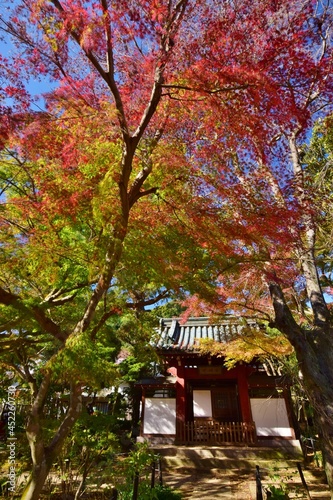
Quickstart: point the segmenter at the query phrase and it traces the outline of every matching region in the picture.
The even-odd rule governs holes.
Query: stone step
[[[308,498],[307,494],[297,467],[284,467],[278,462],[272,467],[272,463],[270,468],[260,469],[261,477],[264,488],[266,488],[270,485],[274,485],[278,487],[284,486],[288,492],[289,498]],[[302,470],[305,481],[312,499],[318,498],[325,499],[329,499],[331,498],[324,471],[311,467],[305,467],[302,464]]]
[[[237,468],[246,469],[250,469],[258,465],[265,467],[275,461],[279,461],[282,466],[287,466],[303,459],[300,449],[296,448],[287,449],[283,448],[277,449],[265,447],[256,448],[254,447],[193,447],[169,447],[166,446],[162,447],[154,447],[154,451],[161,456],[165,468],[170,469],[182,468],[215,469]]]
[[[219,499],[256,500],[256,488],[255,471],[246,471],[238,469],[225,471],[211,470],[199,471],[195,469],[188,469],[179,471],[168,471],[164,473],[164,482],[168,485],[180,491],[185,499],[189,498],[194,499]],[[278,478],[273,478],[268,474],[262,474],[262,482],[264,497],[266,499],[266,492],[270,485],[278,488],[285,487],[290,499],[307,499],[308,497],[299,475],[295,474],[291,476],[291,471],[289,470],[287,478],[282,475]],[[312,483],[307,476],[307,484],[312,500],[329,500],[331,497],[327,484],[319,482]]]
[[[284,446],[273,449],[269,447],[211,447],[195,446],[189,447],[164,446],[159,448],[154,447],[154,451],[161,455],[164,481],[170,486],[182,492],[183,499],[204,500],[202,499],[256,500],[256,465],[259,466],[264,492],[269,486],[286,487],[290,499],[308,499],[308,497],[297,468],[297,462],[302,463],[304,459],[299,448]],[[323,471],[314,467],[305,468],[302,464],[302,469],[312,500],[327,500],[331,498]]]

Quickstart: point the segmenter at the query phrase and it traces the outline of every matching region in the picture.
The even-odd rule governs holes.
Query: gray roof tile
[[[184,323],[180,318],[163,318],[160,322],[160,329],[155,342],[156,347],[163,350],[172,350],[193,351],[198,343],[202,339],[213,339],[218,342],[225,343],[229,341],[243,330],[246,325],[254,327],[259,327],[255,320],[247,320],[246,323],[242,320],[236,318],[222,321],[218,323],[212,323],[208,317],[196,317],[190,318]]]

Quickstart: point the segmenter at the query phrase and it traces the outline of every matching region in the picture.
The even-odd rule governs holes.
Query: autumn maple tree
[[[79,414],[82,387],[87,381],[90,356],[96,365],[103,357],[105,377],[112,383],[117,345],[108,352],[108,345],[128,329],[113,330],[108,321],[125,310],[139,311],[171,293],[195,292],[212,305],[242,311],[262,309],[269,320],[275,307],[275,326],[287,337],[295,349],[309,395],[317,411],[327,443],[332,444],[331,392],[332,354],[329,315],[318,278],[314,248],[314,220],[299,154],[315,118],[328,113],[332,90],[330,33],[332,13],[329,2],[272,0],[228,2],[201,0],[98,1],[58,0],[35,2],[7,2],[0,19],[0,31],[9,44],[1,59],[2,94],[1,227],[2,266],[0,296],[2,338],[19,353],[17,370],[30,384],[34,402],[26,429],[34,468],[22,498],[38,498],[52,463]],[[49,443],[43,437],[42,409],[51,382],[63,373],[71,385],[69,410]],[[300,317],[291,315],[288,292],[303,279],[314,314],[314,327],[303,326]],[[21,354],[38,342],[47,342],[42,366],[43,380],[36,381],[29,357]],[[326,449],[327,472],[332,484],[332,451]],[[42,99],[34,94],[32,84],[45,85]],[[147,341],[137,322],[137,343]],[[326,368],[317,375],[319,365]]]

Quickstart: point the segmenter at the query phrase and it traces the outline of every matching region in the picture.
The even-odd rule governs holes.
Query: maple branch
[[[142,169],[134,180],[128,195],[129,207],[131,208],[135,203],[141,196],[145,195],[139,192],[144,182],[152,171],[152,162],[150,161],[147,167],[146,167]],[[157,188],[153,188],[156,192]]]
[[[24,371],[17,365],[15,365],[15,363],[8,362],[3,360],[1,360],[1,364],[6,367],[8,367],[11,371],[11,369],[14,370],[23,381],[27,381],[27,379],[25,375],[25,371]]]
[[[48,333],[49,333],[56,338],[62,342],[63,342],[68,338],[68,334],[62,331],[58,324],[57,324],[52,320],[45,314],[44,310],[37,306],[33,306],[32,309],[34,317],[42,328]]]
[[[289,339],[293,346],[298,346],[299,344],[302,349],[305,340],[306,340],[303,332],[301,328],[297,323],[294,318],[285,300],[284,295],[282,291],[280,286],[276,283],[272,283],[269,285],[269,289],[275,313],[275,322],[271,325],[279,329]]]
[[[124,135],[124,139],[128,139],[129,135],[128,127],[126,122],[125,113],[120,93],[116,84],[114,77],[114,64],[113,51],[112,36],[110,16],[106,0],[101,0],[102,7],[105,21],[105,30],[107,46],[107,66],[108,70],[106,74],[107,78],[106,82],[107,82],[110,89],[115,99],[116,107],[120,114],[120,123],[122,131]]]
[[[27,196],[30,200],[36,201],[36,190],[35,183],[33,178],[30,174],[29,169],[25,165],[25,161],[20,159],[14,152],[7,148],[4,148],[3,153],[1,156],[2,163],[5,165],[11,166],[13,162],[5,159],[9,157],[16,162],[18,168],[24,171],[28,177],[30,183],[32,187],[32,190],[28,189],[25,189],[26,185],[21,185],[15,181],[15,177],[9,178],[5,175],[1,175],[0,178],[5,184],[3,188],[0,193],[1,196],[10,186],[13,187],[18,194]]]
[[[62,305],[71,301],[76,297],[77,293],[73,293],[75,294],[70,295],[57,299],[48,301],[48,304],[51,305],[57,306]]]
[[[53,289],[44,299],[41,304],[45,305],[46,304],[50,306],[54,305],[55,306],[61,305],[65,303],[70,301],[75,298],[79,290],[83,288],[92,286],[92,285],[96,284],[96,279],[91,281],[82,283],[79,283],[74,286],[69,288],[65,288]],[[75,292],[65,297],[60,298],[60,296],[66,293],[70,293],[71,292]]]
[[[131,207],[141,198],[147,196],[151,194],[155,194],[158,192],[159,188],[160,187],[151,187],[153,188],[147,189],[148,190],[138,192],[136,196],[131,201],[130,207]]]
[[[27,356],[23,345],[21,349],[22,350],[15,350],[17,356],[22,365],[22,369],[18,365],[14,365],[16,370],[23,380],[24,380],[28,383],[32,390],[34,394],[37,393],[37,384],[36,379],[35,379],[30,371],[27,361]]]
[[[8,328],[7,324],[0,326],[0,330],[1,334],[0,339],[0,344],[5,345],[11,343],[11,344],[15,343],[20,347],[27,343],[28,344],[36,344],[44,342],[36,338],[36,332],[32,333],[27,331],[20,328],[16,328],[13,332],[12,328]]]
[[[29,47],[29,48],[34,50],[36,47],[34,43],[28,38],[23,37],[22,34],[18,32],[15,26],[11,23],[6,21],[5,19],[1,18],[1,22],[5,27],[1,27],[2,31],[14,37],[18,41],[24,45]],[[40,54],[52,63],[56,65],[56,66],[63,75],[63,76],[68,77],[63,67],[59,62],[56,53],[55,56],[55,60],[51,58],[48,54],[42,51],[39,46],[38,50]],[[37,25],[41,26],[44,32],[43,28],[39,21]]]
[[[115,307],[104,313],[100,319],[97,324],[92,330],[90,336],[91,339],[95,341],[97,334],[102,327],[108,319],[114,315],[119,314],[119,308]]]
[[[142,310],[147,306],[152,305],[170,296],[169,291],[165,291],[160,293],[156,296],[150,299],[140,299],[133,303],[127,303],[126,306],[128,309]],[[92,340],[95,340],[97,334],[101,328],[109,318],[116,314],[120,314],[119,308],[115,307],[104,313],[100,319],[97,324],[92,330],[90,336]]]
[[[42,303],[49,303],[55,301],[58,297],[64,293],[65,293],[63,289],[59,288],[61,289],[53,289],[45,298]],[[67,292],[70,291],[72,290],[67,290]]]
[[[181,22],[185,12],[188,2],[188,0],[179,0],[178,4],[174,7],[173,11],[173,15],[172,15],[168,24],[166,27],[168,31],[170,30],[170,34],[164,36],[169,38],[171,33],[172,36],[178,28]],[[171,6],[171,2],[169,2],[168,7],[169,12],[170,14]],[[170,29],[171,27],[172,27],[173,24],[175,27],[173,31],[172,33]]]
[[[0,345],[3,352],[7,349],[10,349],[12,352],[12,349],[16,349],[20,348],[26,344],[31,345],[38,344],[42,342],[38,339],[27,338],[23,338],[19,336],[15,337],[12,333],[10,334],[6,334],[2,333],[1,336],[0,341]]]
[[[95,55],[91,50],[86,50],[82,44],[80,34],[73,30],[69,31],[75,42],[79,45],[88,59],[108,86],[115,100],[116,107],[118,111],[118,118],[125,142],[127,143],[129,137],[129,133],[123,105],[121,97],[116,83],[114,77],[113,51],[112,48],[111,31],[109,19],[110,19],[108,11],[107,2],[103,0],[101,0],[104,13],[106,31],[107,43],[108,47],[107,51],[108,71],[105,71]],[[57,10],[66,16],[66,12],[59,0],[50,0]]]
[[[132,137],[133,143],[135,147],[137,145],[155,112],[160,101],[162,93],[162,84],[164,80],[164,73],[165,65],[161,65],[155,69],[155,73],[154,82],[149,102],[142,116],[140,123],[137,128]]]
[[[127,307],[131,309],[142,310],[147,306],[155,304],[161,300],[168,298],[170,296],[170,292],[169,291],[165,291],[160,293],[156,296],[150,299],[141,299],[133,303],[127,303],[126,306]]]
[[[153,139],[149,146],[149,157],[146,161],[147,165],[139,172],[133,182],[128,194],[128,198],[129,208],[133,206],[138,199],[142,197],[152,193],[156,193],[157,187],[147,190],[140,192],[141,187],[142,187],[144,182],[148,177],[152,171],[153,167],[151,158],[151,154],[155,148],[159,141],[161,137],[163,132],[163,127],[162,129],[157,130]]]
[[[322,51],[319,58],[319,62],[321,62],[327,50],[330,38],[332,27],[332,22],[328,24],[325,29],[324,22],[327,17],[327,14],[330,8],[330,2],[323,6],[323,1],[318,9],[319,2],[317,2],[315,14],[313,20],[315,21],[317,29],[318,29],[319,35],[322,41]],[[324,32],[322,31],[324,27]]]
[[[165,32],[162,36],[161,40],[160,53],[158,60],[158,64],[155,69],[154,82],[149,102],[142,116],[140,123],[137,128],[132,137],[135,145],[137,145],[145,130],[156,110],[162,95],[162,88],[164,81],[164,73],[168,57],[169,57],[173,46],[174,45],[173,38],[178,29],[185,12],[188,0],[179,0],[178,4],[174,8],[173,13],[165,27]]]
[[[110,286],[110,282],[115,270],[116,266],[120,260],[123,248],[123,242],[126,235],[126,227],[123,226],[124,221],[122,220],[114,230],[113,234],[109,239],[109,243],[105,253],[104,266],[101,272],[95,288],[88,302],[82,317],[75,326],[72,335],[75,335],[83,332],[87,330],[89,326],[99,302],[104,294]]]
[[[113,52],[112,35],[110,17],[107,2],[106,0],[101,0],[101,3],[105,21],[105,29],[107,48],[107,62],[108,72],[112,74],[114,74],[114,63]]]
[[[237,307],[244,308],[246,308],[247,311],[251,311],[261,315],[261,317],[264,321],[268,321],[271,320],[271,315],[267,312],[257,307],[252,306],[247,303],[248,302],[244,303],[240,301],[236,301],[232,303]],[[242,312],[242,318],[247,319],[245,318],[252,319],[253,319],[253,316],[244,314]]]
[[[25,314],[32,315],[34,318],[45,331],[62,342],[66,340],[67,334],[61,330],[61,328],[49,318],[46,315],[43,309],[38,306],[33,306],[29,308],[23,303],[20,297],[10,292],[7,292],[4,288],[0,287],[0,303],[4,304],[4,305],[13,307],[17,310]]]
[[[0,324],[0,333],[9,331],[20,323],[21,320],[19,316],[16,317],[2,324]],[[1,338],[3,338],[3,333]]]
[[[47,395],[48,391],[51,381],[51,370],[46,370],[43,374],[43,378],[41,383],[39,387],[35,386],[36,392],[34,395],[34,402],[31,409],[31,418],[37,417],[41,414]],[[27,426],[27,434],[30,430],[30,426],[32,423],[30,417]]]
[[[0,303],[1,303],[7,306],[12,306],[15,308],[25,312],[28,310],[20,301],[20,297],[10,292],[7,292],[4,288],[0,287]]]
[[[201,88],[197,87],[193,87],[185,85],[171,84],[162,84],[162,88],[168,89],[187,90],[191,92],[202,92],[210,95],[225,92],[240,90],[244,90],[250,87],[254,87],[256,85],[247,83],[245,84],[241,84],[234,86],[222,88],[212,89]]]
[[[70,402],[68,410],[66,415],[64,419],[60,425],[53,438],[46,450],[50,455],[55,456],[61,447],[64,440],[72,429],[73,423],[76,421],[82,410],[82,393],[81,384],[71,381],[70,394]]]
[[[2,220],[12,226],[15,227],[21,231],[22,233],[27,234],[29,233],[29,228],[26,228],[21,225],[18,223],[4,217],[2,217]],[[9,205],[7,204],[3,204],[3,206]]]

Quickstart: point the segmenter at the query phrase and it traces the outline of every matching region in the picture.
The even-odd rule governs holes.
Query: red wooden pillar
[[[237,368],[239,369],[238,374],[238,383],[239,399],[242,417],[242,422],[252,422],[252,415],[250,403],[248,383],[248,371],[246,365],[241,365]]]
[[[186,412],[186,400],[184,370],[183,366],[178,366],[177,369],[176,393],[176,432],[179,436],[179,429],[185,424]]]

